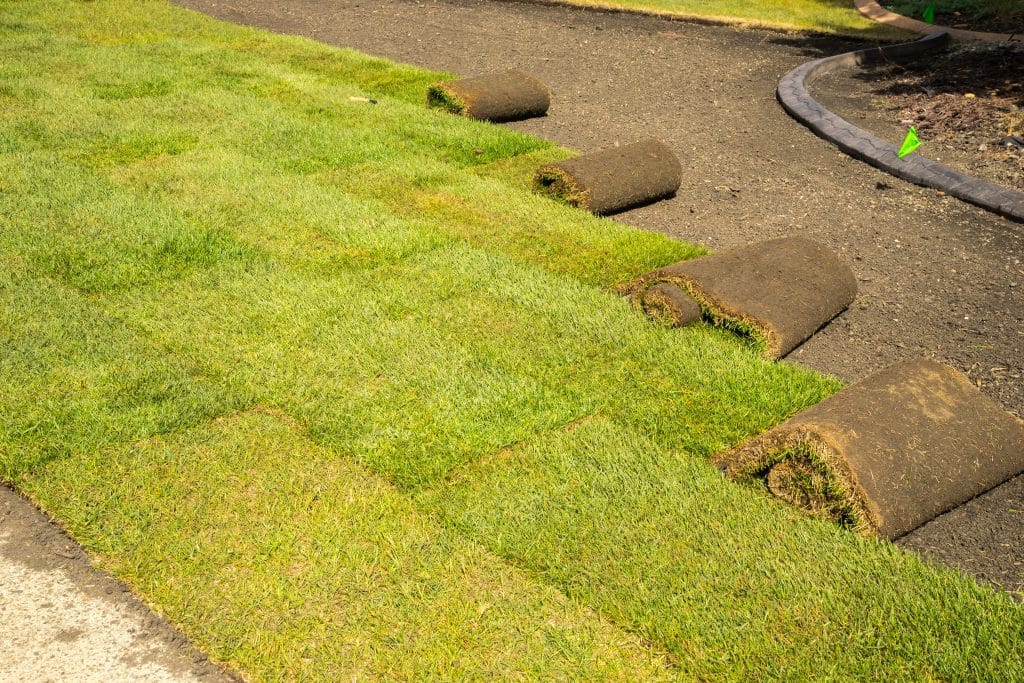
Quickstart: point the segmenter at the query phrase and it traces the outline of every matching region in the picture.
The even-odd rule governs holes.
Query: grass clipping
[[[893,539],[1024,471],[1024,423],[981,394],[966,376],[933,360],[917,359],[894,365],[837,394],[745,444],[719,456],[716,463],[731,479],[762,480],[772,494],[815,515],[842,523],[863,534]]]
[[[629,296],[650,315],[667,320],[675,326],[697,321],[690,298],[701,311],[701,317],[715,324],[751,338],[768,358],[779,358],[786,355],[842,311],[853,301],[857,291],[856,279],[851,269],[824,245],[803,237],[787,237],[753,244],[689,261],[683,261],[652,272],[617,288]]]

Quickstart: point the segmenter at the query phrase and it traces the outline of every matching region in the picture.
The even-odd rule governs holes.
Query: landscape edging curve
[[[1013,40],[1024,40],[1024,34],[1006,34],[974,31],[934,25],[886,10],[875,0],[854,0],[857,10],[863,15],[874,21],[921,34],[949,33],[952,37],[990,42],[1001,42]]]
[[[916,41],[850,52],[805,63],[784,76],[777,89],[777,97],[785,110],[819,136],[834,144],[847,154],[898,177],[918,185],[933,188],[1016,221],[1024,222],[1024,193],[966,174],[915,154],[900,159],[897,155],[899,146],[881,139],[843,119],[822,106],[809,94],[808,85],[819,76],[839,68],[849,68],[931,53],[944,49],[949,44],[949,34],[935,33]]]

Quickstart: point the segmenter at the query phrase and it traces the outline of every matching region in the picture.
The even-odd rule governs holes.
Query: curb
[[[900,178],[921,186],[938,189],[960,199],[1016,221],[1024,222],[1024,192],[1013,190],[963,173],[915,154],[902,159],[897,156],[899,146],[885,141],[853,125],[820,105],[808,92],[807,86],[819,76],[840,68],[850,68],[943,51],[951,40],[947,33],[935,33],[914,42],[850,52],[806,63],[785,75],[777,88],[777,97],[785,110],[819,136],[834,144],[845,153]]]
[[[856,7],[861,14],[875,21],[921,34],[928,34],[947,33],[956,38],[989,42],[1024,41],[1024,34],[1007,34],[980,32],[933,25],[915,19],[891,12],[882,7],[876,0],[854,0]]]

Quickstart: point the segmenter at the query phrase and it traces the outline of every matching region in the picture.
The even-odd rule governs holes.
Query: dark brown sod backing
[[[787,354],[848,306],[857,294],[856,279],[851,269],[824,245],[804,237],[787,237],[757,243],[661,268],[619,288],[649,313],[679,324],[693,323],[692,304],[685,302],[687,293],[712,322],[750,334],[762,344],[767,357],[778,358]]]
[[[682,180],[682,169],[679,161],[672,151],[660,141],[650,139],[632,144],[607,149],[558,163],[542,165],[534,175],[534,188],[538,192],[597,214],[607,214],[674,195]]]
[[[490,74],[460,80],[434,83],[427,88],[427,103],[429,107],[442,109],[476,119],[496,122],[518,120],[545,115],[550,105],[550,89],[541,81],[532,75],[519,71],[509,71],[504,73]]]
[[[1024,471],[1024,423],[979,392],[966,376],[933,360],[917,359],[893,365],[842,391],[758,437],[716,458],[717,464],[729,477],[742,480],[763,479],[772,493],[819,516],[845,522],[862,533],[894,539]]]

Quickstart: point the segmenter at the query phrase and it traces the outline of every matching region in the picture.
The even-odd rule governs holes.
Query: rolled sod
[[[628,145],[611,148],[558,163],[542,165],[534,176],[534,190],[596,214],[607,214],[644,204],[673,195],[679,188],[682,177],[682,169],[679,161],[672,151],[660,141],[650,139]]]
[[[523,119],[545,115],[550,105],[550,90],[540,79],[521,71],[509,71],[504,73],[490,74],[460,80],[434,83],[427,88],[427,105],[432,108],[439,108],[474,119],[499,122]]]
[[[677,327],[687,325],[702,320],[702,314],[700,306],[694,298],[683,288],[670,282],[661,282],[647,289],[643,296],[642,304],[645,311],[650,316],[664,319]]]
[[[894,539],[1024,471],[1024,423],[979,392],[966,376],[933,360],[917,359],[893,365],[842,391],[758,437],[718,457],[717,464],[729,477],[741,480],[763,479],[771,493],[816,515],[846,523],[862,533]]]
[[[672,324],[683,325],[699,320],[693,313],[695,306],[712,322],[750,334],[763,344],[765,354],[772,358],[781,358],[807,339],[849,305],[857,293],[856,279],[851,269],[824,245],[804,237],[787,237],[757,243],[664,267],[618,288],[629,295],[651,315],[669,320]]]

